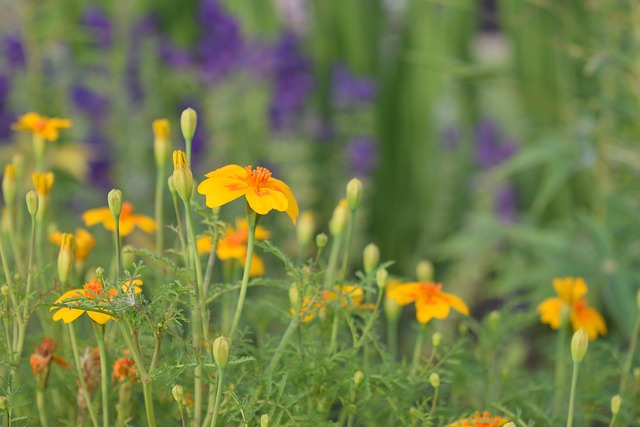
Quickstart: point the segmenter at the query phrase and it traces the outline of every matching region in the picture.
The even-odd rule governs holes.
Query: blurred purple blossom
[[[185,69],[189,67],[191,63],[191,53],[186,49],[181,48],[177,46],[172,42],[166,38],[162,38],[159,42],[158,49],[158,57],[163,63],[170,67],[180,69]]]
[[[357,137],[348,142],[346,149],[346,156],[348,161],[349,173],[356,177],[362,177],[369,176],[374,170],[377,164],[378,159],[377,152],[377,144],[374,138],[366,136],[360,136],[362,137]]]
[[[477,126],[475,132],[475,160],[477,165],[484,169],[488,169],[494,167],[507,160],[517,151],[517,145],[512,142],[504,140],[499,130],[496,122],[489,120],[483,120]]]
[[[110,106],[110,102],[108,98],[96,92],[88,86],[81,84],[77,84],[71,87],[70,94],[71,100],[75,108],[76,108],[82,113],[86,114],[94,120],[100,120],[105,118]]]
[[[85,139],[87,145],[89,150],[89,177],[90,181],[102,190],[107,191],[113,187],[113,182],[110,174],[112,159],[110,155],[112,146],[108,138],[102,132],[99,128],[92,128]]]
[[[497,188],[494,198],[494,206],[495,212],[500,220],[505,223],[511,224],[516,222],[518,218],[517,209],[517,191],[510,183],[504,183]]]
[[[95,4],[87,6],[84,10],[80,19],[81,24],[85,27],[87,32],[90,37],[92,44],[101,49],[105,50],[111,47],[113,40],[113,31],[110,18],[106,13],[103,8]]]
[[[4,54],[6,58],[8,64],[11,69],[19,69],[25,67],[26,61],[25,54],[21,38],[16,34],[9,34],[4,37],[2,42]]]
[[[285,32],[281,37],[275,50],[275,63],[273,79],[273,93],[269,113],[272,129],[280,131],[292,129],[295,120],[304,104],[308,95],[313,88],[313,82],[310,62],[304,55],[299,45],[299,41],[293,33]]]
[[[140,74],[140,52],[143,42],[149,37],[153,35],[157,32],[159,27],[158,20],[154,14],[149,13],[135,23],[132,29],[130,39],[129,49],[127,53],[127,62],[125,68],[125,81],[126,87],[130,100],[138,105],[144,100],[144,89]]]
[[[196,60],[200,66],[203,79],[207,82],[212,83],[216,82],[237,67],[240,62],[244,44],[237,20],[221,6],[219,0],[202,0],[199,5],[198,18],[200,25],[200,36],[196,49]]]
[[[8,100],[11,90],[11,83],[9,77],[4,75],[0,75],[0,142],[8,139],[11,133],[10,125],[15,119],[15,115],[10,110],[8,104]]]
[[[378,93],[377,86],[374,80],[370,78],[357,76],[351,72],[349,68],[344,64],[339,64],[334,67],[332,71],[332,101],[336,106],[345,107],[356,106],[362,104],[366,104],[374,101]]]

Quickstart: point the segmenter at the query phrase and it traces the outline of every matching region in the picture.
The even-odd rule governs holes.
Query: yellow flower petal
[[[469,314],[469,309],[462,299],[455,295],[448,293],[441,292],[441,296],[452,308],[468,317]]]
[[[268,182],[268,186],[282,192],[285,196],[288,202],[286,212],[295,225],[299,212],[299,208],[296,200],[292,192],[288,186],[283,182],[279,180],[274,178],[270,178]]]
[[[206,205],[211,208],[219,207],[244,195],[250,186],[244,181],[245,173],[245,169],[237,165],[228,165],[205,175],[207,178],[198,185],[198,193],[206,195]]]
[[[260,215],[265,215],[273,209],[280,211],[287,211],[288,203],[287,199],[283,192],[264,187],[259,189],[250,189],[246,194],[247,201],[253,210]]]
[[[212,241],[212,236],[206,235],[198,238],[197,239],[197,249],[199,254],[206,254],[210,253],[211,249]]]
[[[263,276],[265,272],[264,262],[263,261],[259,256],[254,254],[251,260],[251,264],[249,273],[250,277]],[[243,261],[243,267],[244,265],[244,259]]]
[[[53,318],[54,321],[63,320],[64,323],[69,323],[75,320],[82,315],[86,311],[78,309],[72,309],[61,307],[54,313]]]
[[[395,300],[397,304],[403,306],[415,301],[418,298],[420,290],[420,284],[414,282],[412,283],[402,284],[395,286],[386,293],[387,297],[391,298]]]
[[[577,301],[585,295],[587,294],[588,288],[583,278],[565,277],[567,278],[555,278],[553,281],[553,286],[557,294],[562,300],[568,304],[572,304]]]
[[[108,207],[104,207],[102,208],[97,208],[88,210],[82,214],[81,218],[87,226],[92,226],[100,223],[104,223],[111,220],[112,227],[110,231],[114,230],[113,224],[114,224],[112,215]],[[107,228],[106,223],[104,228]]]
[[[425,324],[433,318],[444,319],[449,315],[450,307],[445,301],[439,298],[420,298],[416,300],[417,319],[420,323]]]
[[[115,319],[113,317],[107,314],[95,311],[87,311],[88,316],[94,321],[99,324],[105,324],[107,321]]]
[[[130,217],[132,222],[137,226],[147,233],[151,233],[155,231],[156,224],[154,219],[148,216],[139,214],[135,214]]]

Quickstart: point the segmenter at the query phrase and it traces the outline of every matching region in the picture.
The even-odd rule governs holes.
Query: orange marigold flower
[[[67,368],[67,364],[63,359],[53,356],[58,346],[52,338],[43,338],[42,342],[34,348],[34,352],[30,357],[30,364],[34,375],[37,375],[42,372],[48,371],[52,361],[63,367]]]
[[[53,315],[53,320],[57,321],[62,319],[64,323],[69,323],[74,321],[86,312],[91,319],[97,323],[104,324],[108,321],[113,319],[112,316],[103,311],[86,310],[77,308],[70,308],[77,305],[82,300],[97,300],[98,305],[107,304],[119,292],[114,289],[108,290],[106,294],[101,281],[97,279],[92,279],[88,283],[84,284],[82,289],[75,289],[67,292],[60,296],[55,302],[58,306],[54,306],[49,309],[56,312]],[[133,280],[133,293],[140,293],[142,289],[138,286],[142,283],[140,280]],[[123,292],[128,292],[130,287],[129,281],[125,281],[122,285]],[[60,305],[66,305],[66,307],[61,307]]]
[[[58,139],[59,135],[59,130],[71,127],[72,125],[72,121],[68,119],[52,118],[44,117],[34,112],[30,112],[18,118],[18,122],[11,125],[11,130],[24,130],[29,131],[49,141],[54,141]]]
[[[290,188],[283,182],[272,177],[268,169],[258,166],[254,171],[251,166],[242,167],[235,164],[231,164],[208,173],[205,180],[198,185],[198,192],[206,196],[206,205],[211,208],[219,207],[244,195],[250,207],[258,214],[265,215],[273,209],[287,213],[295,225],[299,210],[297,203]]]
[[[112,382],[115,383],[116,381],[121,382],[126,380],[130,380],[135,381],[137,372],[135,368],[135,364],[133,359],[125,356],[119,358],[114,362],[112,370]]]
[[[95,246],[95,238],[86,230],[78,227],[75,232],[75,257],[76,261],[85,261],[88,257],[90,252]],[[62,239],[62,232],[56,231],[49,236],[49,240],[55,245],[60,246]]]
[[[545,299],[537,308],[542,323],[548,324],[554,329],[560,329],[562,322],[562,314],[563,310],[570,311],[570,319],[573,331],[576,331],[583,327],[586,331],[590,340],[594,340],[600,335],[605,335],[608,331],[603,317],[598,311],[590,307],[584,298],[588,291],[588,287],[583,278],[566,277],[553,279],[553,286],[558,296]]]
[[[412,282],[395,286],[387,292],[387,297],[392,298],[400,305],[403,306],[415,301],[417,320],[424,325],[434,318],[441,319],[448,317],[451,308],[465,315],[469,315],[469,310],[466,304],[457,296],[441,291],[442,285],[432,282]]]
[[[248,234],[249,232],[247,220],[243,218],[236,219],[236,228],[230,226],[226,228],[224,237],[219,241],[216,249],[216,253],[219,259],[224,260],[235,259],[241,261],[244,268],[247,251]],[[251,277],[264,275],[264,262],[258,255],[253,254],[251,263],[250,274]],[[199,254],[208,254],[211,250],[212,240],[212,236],[203,236],[197,239],[197,246]],[[264,227],[257,225],[255,233],[255,240],[265,240],[270,238],[270,232]]]
[[[132,204],[128,202],[123,202],[119,220],[119,230],[121,236],[127,236],[137,227],[148,233],[152,233],[155,229],[156,225],[153,218],[139,214],[134,214]],[[82,219],[87,226],[91,226],[100,223],[109,231],[115,231],[115,221],[108,207],[90,209],[82,215]]]
[[[498,416],[491,416],[489,412],[485,411],[483,412],[474,414],[474,417],[462,419],[450,424],[446,427],[501,427],[505,424],[509,422],[509,420],[505,418]]]

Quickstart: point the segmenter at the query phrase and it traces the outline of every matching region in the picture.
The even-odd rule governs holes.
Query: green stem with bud
[[[575,402],[575,397],[577,386],[577,381],[580,362],[574,362],[573,366],[573,370],[571,384],[570,397],[569,402],[568,415],[566,427],[572,427],[573,423],[574,408]]]

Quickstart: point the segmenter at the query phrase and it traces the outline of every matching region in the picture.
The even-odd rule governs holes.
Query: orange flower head
[[[589,291],[584,279],[580,278],[566,277],[568,278],[555,278],[553,281],[554,288],[558,296],[548,298],[541,302],[537,308],[542,323],[550,325],[552,329],[560,329],[563,317],[563,312],[569,313],[569,320],[571,321],[572,329],[576,331],[583,327],[586,330],[590,340],[595,340],[598,336],[607,334],[606,324],[603,317],[598,311],[590,307],[584,297]]]
[[[417,320],[424,325],[434,318],[441,319],[448,317],[451,308],[465,315],[469,315],[469,310],[466,304],[457,296],[441,291],[442,285],[432,282],[413,282],[398,285],[387,291],[387,297],[392,298],[400,305],[403,306],[415,301]]]
[[[34,112],[30,112],[18,118],[18,122],[11,125],[11,130],[24,130],[32,133],[49,141],[54,141],[58,139],[59,135],[59,130],[71,127],[72,125],[72,121],[68,119],[52,118],[44,117]]]
[[[505,424],[509,422],[509,420],[505,418],[498,416],[491,416],[489,412],[485,411],[483,412],[474,414],[474,416],[470,418],[461,419],[453,423],[448,425],[447,427],[501,427]]]
[[[274,178],[269,170],[263,167],[258,167],[254,170],[251,166],[242,167],[234,164],[230,164],[206,174],[206,178],[198,187],[198,192],[206,196],[206,205],[211,208],[219,207],[245,195],[248,204],[257,214],[264,215],[273,209],[287,213],[295,225],[299,210],[297,203],[289,187],[283,182]]]
[[[112,370],[112,377],[114,384],[116,381],[121,382],[128,380],[134,381],[136,378],[137,372],[135,368],[135,364],[133,359],[128,357],[120,357],[114,362]]]
[[[153,218],[143,215],[134,213],[133,206],[130,202],[123,202],[119,220],[119,230],[121,236],[127,236],[137,227],[148,233],[152,233],[155,229],[156,225]],[[92,226],[96,224],[101,223],[108,231],[115,231],[115,221],[111,212],[108,207],[89,209],[82,215],[82,219],[87,226]]]
[[[358,310],[362,311],[375,309],[375,305],[363,303],[364,297],[364,291],[361,287],[354,285],[334,285],[332,290],[326,290],[322,292],[322,298],[314,302],[310,296],[305,296],[302,301],[299,315],[303,323],[309,322],[315,318],[318,313],[325,313],[327,310],[327,305],[332,303],[341,308],[345,308],[351,310]],[[296,312],[292,307],[290,311],[293,316]]]

